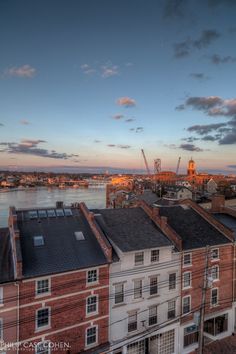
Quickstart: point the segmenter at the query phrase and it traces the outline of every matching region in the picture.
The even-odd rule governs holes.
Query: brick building
[[[50,208],[26,210],[20,210],[10,209],[9,224],[13,247],[13,253],[15,261],[16,277],[19,283],[19,333],[20,353],[32,349],[37,353],[79,353],[100,353],[108,344],[109,312],[109,265],[112,260],[112,249],[100,231],[93,218],[85,206],[81,204],[78,208]]]

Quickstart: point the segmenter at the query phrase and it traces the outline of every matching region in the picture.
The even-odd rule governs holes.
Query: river
[[[85,202],[88,208],[105,208],[105,186],[101,186],[97,187],[81,188],[77,189],[69,188],[64,189],[52,188],[39,188],[24,190],[17,190],[4,192],[0,192],[0,227],[7,227],[8,212],[9,206],[14,206],[17,208],[25,208],[42,207],[55,206],[56,201],[62,201],[68,205],[75,202]]]

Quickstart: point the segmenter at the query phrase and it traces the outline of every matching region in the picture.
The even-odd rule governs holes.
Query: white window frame
[[[144,264],[144,251],[139,251],[141,252],[135,252],[134,257],[134,264],[135,266],[139,266]],[[139,256],[137,255],[142,255],[142,261],[140,261],[136,262],[136,256]]]
[[[125,295],[124,282],[120,282],[122,283],[117,283],[113,285],[114,287],[114,304],[117,305],[124,304],[125,300]],[[116,302],[116,296],[120,296],[119,295],[121,296],[122,294],[123,301]],[[122,286],[122,292],[116,292],[116,286]]]
[[[133,312],[129,312],[128,315],[128,324],[127,329],[128,333],[131,333],[137,331],[138,327],[138,312],[136,311],[131,311]],[[136,324],[135,329],[129,330],[129,325],[132,324]],[[134,321],[130,322],[130,318],[133,317],[135,316],[136,320],[137,321]]]
[[[215,281],[219,281],[220,279],[219,274],[220,276],[219,272],[220,272],[219,266],[217,263],[215,266],[214,264],[211,268],[211,275],[213,283]],[[217,268],[217,278],[213,278],[213,275],[212,274],[215,274],[213,272],[213,268]]]
[[[184,253],[183,256],[183,268],[189,267],[192,266],[192,253]],[[186,256],[189,255],[190,257],[190,263],[185,264],[184,261],[185,256]]]
[[[212,262],[217,261],[220,259],[220,255],[219,248],[212,248],[210,252],[211,252],[210,256],[212,256],[210,258]],[[217,258],[213,257],[212,258],[213,251],[216,251],[217,249],[218,257]]]
[[[157,263],[160,261],[160,250],[158,249],[154,249],[152,250],[151,251],[150,261],[152,263],[150,264]],[[157,258],[159,259],[155,260],[152,259],[153,255],[152,254],[153,252],[157,252],[158,253]],[[155,255],[154,257],[156,257]]]
[[[149,296],[152,297],[157,296],[159,293],[158,283],[159,277],[158,275],[153,275],[149,277]],[[152,279],[156,279],[157,283],[155,286],[157,287],[157,292],[156,292],[152,294],[151,295],[151,290],[153,286],[151,284]]]
[[[211,290],[211,299],[210,304],[211,302],[211,307],[215,307],[219,305],[219,288],[217,287],[213,288]],[[213,304],[212,301],[212,294],[214,290],[217,290],[217,303]]]
[[[3,287],[0,287],[0,307],[4,305],[4,291]]]
[[[176,300],[169,300],[167,303],[168,308],[167,313],[167,320],[170,320],[176,318]],[[174,316],[169,317],[169,313],[172,311],[174,312]],[[170,306],[170,305],[174,305],[175,306]]]
[[[142,279],[134,279],[133,282],[133,296],[134,300],[142,299],[143,295],[143,283]],[[139,282],[139,286],[137,287],[136,288],[136,283]]]
[[[184,296],[182,299],[182,314],[185,315],[189,314],[191,311],[191,295],[186,295],[188,296]],[[186,299],[189,298],[189,311],[188,312],[184,312],[184,300]]]
[[[149,311],[148,322],[148,326],[152,326],[157,324],[158,322],[158,305],[153,305],[149,307]],[[150,319],[154,317],[155,316],[150,316],[150,313],[152,309],[155,309],[156,315],[155,313],[156,318],[156,322],[152,324],[150,324]]]
[[[3,339],[3,320],[4,319],[0,318],[0,341],[4,340]]]
[[[99,270],[98,268],[95,268],[87,270],[86,275],[86,284],[87,286],[91,286],[95,284],[98,284],[99,280]],[[96,280],[94,281],[90,281],[89,283],[89,272],[93,272],[91,271],[96,271]]]
[[[44,306],[46,307],[42,307],[36,310],[36,325],[35,327],[37,332],[40,331],[42,331],[51,327],[51,307],[49,306]],[[46,324],[42,326],[38,326],[38,312],[41,310],[45,310],[48,309],[48,324]]]
[[[35,349],[35,354],[38,354],[38,347],[43,344],[46,343],[48,344],[48,349],[47,353],[50,354],[51,353],[50,346],[50,341],[45,340],[47,341],[42,341],[37,343]]]
[[[98,314],[98,294],[94,294],[89,296],[86,298],[86,316],[89,317],[87,316],[92,316]],[[96,310],[94,311],[89,312],[88,310],[89,306],[92,306],[88,304],[88,300],[91,298],[96,298]]]
[[[177,284],[177,273],[176,272],[173,272],[169,273],[169,280],[168,278],[169,284],[169,291],[176,290]],[[175,280],[173,289],[172,286],[171,284],[172,284],[170,280],[170,275],[173,275],[171,274],[175,274]]]
[[[37,297],[41,297],[51,295],[51,278],[47,277],[43,278],[36,279],[35,284],[35,296]],[[48,282],[48,291],[42,292],[43,293],[38,293],[39,288],[38,287],[38,282],[43,281],[44,281],[47,280]]]
[[[187,271],[183,273],[182,288],[184,289],[188,289],[192,287],[192,273],[191,271]],[[187,275],[187,274],[191,275],[189,277],[189,285],[185,286],[185,275]]]
[[[94,325],[87,327],[85,330],[85,346],[86,348],[90,348],[96,346],[98,343],[98,325]],[[90,329],[92,328],[96,328],[96,341],[90,344],[87,343],[88,336],[87,336],[89,328]]]

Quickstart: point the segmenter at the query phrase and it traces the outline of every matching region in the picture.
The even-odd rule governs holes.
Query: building
[[[149,213],[152,210],[139,207],[127,209],[111,209],[97,210],[95,218],[106,236],[111,243],[118,257],[117,261],[112,263],[110,267],[110,336],[111,350],[114,354],[123,353],[148,353],[152,354],[159,353],[178,353],[178,326],[180,303],[180,269],[179,254],[174,250],[174,245],[155,223]]]
[[[30,342],[36,353],[50,353],[50,349],[55,353],[99,353],[108,347],[109,309],[109,265],[112,260],[112,249],[100,231],[93,217],[84,204],[80,204],[77,208],[51,208],[24,210],[16,210],[13,206],[10,210],[9,223],[16,272],[15,276],[19,284],[19,304],[18,308],[19,324],[18,333],[19,353],[24,353]]]
[[[18,316],[18,310],[17,310],[19,298],[19,286],[14,280],[14,269],[12,249],[9,230],[8,228],[3,228],[5,229],[0,229],[0,353],[6,353],[13,354],[17,353],[17,348],[12,348],[11,343],[17,342],[19,333],[17,324]]]
[[[163,207],[159,209],[160,215],[165,216],[170,227],[177,233],[181,240],[181,252],[182,256],[181,269],[181,274],[182,284],[181,295],[182,303],[181,307],[180,342],[180,353],[191,353],[198,347],[199,329],[199,317],[203,305],[204,306],[204,314],[202,314],[204,321],[204,343],[230,336],[233,331],[233,314],[232,310],[233,294],[233,238],[232,232],[217,221],[208,213],[196,204],[190,201],[183,201],[181,205],[170,207]],[[206,299],[204,304],[202,305],[203,293],[205,293]]]
[[[212,177],[206,184],[206,191],[211,194],[215,194],[217,191],[217,184]]]
[[[196,165],[193,159],[191,158],[188,163],[187,175],[191,177],[196,175]]]
[[[184,186],[180,186],[174,185],[173,186],[169,186],[165,188],[166,193],[165,198],[181,200],[186,199],[192,199],[192,191],[188,188]]]

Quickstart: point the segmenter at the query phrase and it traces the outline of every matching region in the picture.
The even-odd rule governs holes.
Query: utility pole
[[[205,258],[204,277],[202,291],[202,299],[200,311],[199,337],[198,344],[199,350],[199,354],[203,354],[203,347],[204,345],[203,341],[204,335],[203,336],[204,329],[204,325],[205,309],[206,295],[208,284],[208,262],[209,250],[209,246],[207,246],[206,249]]]

